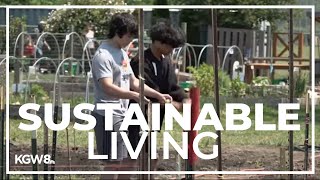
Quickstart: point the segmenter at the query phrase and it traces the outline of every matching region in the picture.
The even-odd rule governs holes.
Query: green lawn
[[[286,146],[288,141],[288,131],[256,131],[254,127],[254,111],[252,107],[251,113],[249,117],[252,121],[252,125],[249,130],[241,131],[222,131],[222,144],[229,145],[243,145],[276,146]],[[299,122],[293,122],[296,124],[300,124],[300,131],[294,131],[294,145],[302,145],[304,142],[305,130],[304,119],[305,115],[305,111],[306,110],[302,109],[298,112],[294,112],[299,114]],[[269,124],[270,123],[277,124],[278,116],[277,109],[266,107],[264,109],[264,122]],[[177,137],[181,142],[181,133],[182,129],[177,125],[175,125],[175,131],[171,131],[172,137]],[[214,140],[210,138],[206,140],[201,141],[200,147],[205,147],[209,144],[213,144]],[[206,126],[198,133],[205,132],[215,132],[215,128]],[[225,129],[225,111],[221,111],[221,119],[222,117],[221,123]],[[319,120],[316,124],[316,129],[315,131],[316,135],[320,135],[320,123]],[[316,120],[320,118],[319,110],[316,114]],[[316,137],[316,144],[320,145],[320,139]],[[310,135],[310,144],[311,142],[311,124],[309,129]]]
[[[287,145],[288,131],[255,131],[254,126],[254,111],[252,107],[251,113],[249,117],[252,121],[252,125],[249,130],[241,131],[222,131],[222,143],[226,145],[240,145],[279,146],[283,146]],[[15,144],[30,144],[31,132],[22,131],[17,128],[21,120],[10,120],[10,140]],[[72,123],[69,128],[69,139],[72,148],[75,140],[76,146],[81,147],[88,147],[87,140],[87,132],[79,131],[74,129]],[[301,109],[300,111],[294,112],[299,114],[299,121],[294,123],[300,124],[300,131],[294,131],[294,145],[302,145],[304,141],[304,136],[305,130],[304,122],[305,110]],[[264,107],[264,123],[275,123],[276,125],[278,114],[277,109],[269,107]],[[182,138],[181,134],[182,130],[180,126],[176,122],[174,125],[174,131],[169,132],[177,142],[181,142]],[[58,131],[58,145],[66,146],[67,137],[66,134],[66,130]],[[214,140],[210,138],[200,141],[200,147],[206,148],[210,144],[214,143]],[[37,133],[38,143],[43,142],[43,126],[38,129]],[[200,132],[215,132],[214,127],[204,126]],[[221,123],[225,129],[225,111],[222,110],[221,115]],[[316,134],[319,135],[320,133],[320,125],[319,120],[316,124]],[[161,148],[162,145],[162,132],[158,137],[158,143]],[[320,118],[319,109],[317,114],[316,112],[316,120]],[[316,140],[316,144],[320,145],[320,140],[318,137]],[[310,144],[311,142],[311,124],[310,126]],[[49,131],[49,138],[51,135],[52,131]]]

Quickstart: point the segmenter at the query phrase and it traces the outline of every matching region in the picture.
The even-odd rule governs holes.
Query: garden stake
[[[55,160],[56,149],[57,137],[57,131],[53,131],[52,147],[52,154],[51,158],[54,162]],[[59,106],[56,104],[54,107],[54,123],[57,124],[58,112]],[[51,167],[51,171],[54,171],[55,169],[55,164],[52,164]],[[51,174],[51,180],[55,179],[54,178],[54,174]]]
[[[138,17],[139,27],[138,41],[139,57],[140,61],[139,62],[139,80],[140,92],[139,90],[140,97],[139,101],[140,107],[142,112],[145,112],[144,85],[145,81],[144,76],[144,43],[143,39],[144,29],[143,24],[144,26],[143,17],[143,9],[139,9],[139,13]],[[145,144],[144,144],[142,148],[142,151],[139,162],[139,170],[142,171],[146,171],[148,167],[147,168],[148,164],[149,163],[145,162],[147,157],[148,156],[146,152],[147,148]],[[141,174],[140,176],[139,174],[139,179],[147,179],[148,176]],[[139,131],[142,132],[142,130]]]
[[[48,143],[48,128],[45,124],[43,127],[44,127],[44,145],[43,149],[44,147],[43,152],[45,154],[49,154]],[[43,171],[44,169],[44,171],[48,171],[48,164],[44,163]],[[48,174],[44,174],[44,180],[48,180]]]
[[[5,167],[4,169],[4,162],[5,158],[4,153],[4,120],[5,122],[4,115],[4,99],[5,101],[4,94],[4,87],[2,85],[2,73],[0,76],[0,114],[1,112],[0,118],[1,128],[0,126],[1,131],[1,135],[0,139],[1,143],[0,151],[1,155],[0,154],[1,160],[0,158],[1,164],[0,175],[0,179],[3,179]]]
[[[75,133],[76,133],[74,128],[73,133],[73,138],[74,150],[77,148],[75,146],[76,142],[74,141],[76,141],[75,137],[76,137]],[[72,101],[73,103],[71,104],[75,104],[73,100],[74,100],[74,95],[73,86],[70,88],[72,88],[71,93],[72,91]],[[71,77],[72,81],[72,84],[74,84],[74,76]],[[69,138],[68,136],[67,138]],[[69,160],[71,161],[71,159]],[[71,162],[69,163],[71,164]]]
[[[308,160],[309,160],[308,156],[309,142],[308,144],[309,132],[309,124],[310,120],[309,109],[309,91],[307,91],[305,99],[306,109],[305,126],[305,140],[304,144],[305,150],[304,148],[305,153],[304,156],[305,154],[304,161],[304,170],[307,171],[308,171]],[[305,179],[307,179],[307,173],[305,176]]]
[[[59,103],[60,95],[60,90],[59,85],[57,86],[55,86],[54,93],[56,98],[54,100],[55,105],[54,108],[54,124],[57,124],[58,118]],[[52,148],[52,153],[51,160],[55,162],[56,149],[57,137],[57,131],[53,131]],[[51,165],[51,171],[54,171],[55,169],[55,163]],[[51,174],[51,180],[54,180],[54,174]],[[59,71],[59,69],[56,70]],[[56,83],[56,78],[55,81]]]
[[[289,103],[293,103],[293,92],[294,88],[293,69],[293,10],[291,9],[289,9]],[[294,170],[293,157],[293,132],[291,129],[289,132],[289,171],[293,171]],[[289,179],[292,180],[293,178],[293,174],[289,174]],[[293,124],[293,120],[289,120],[289,124]],[[289,113],[292,113],[292,110],[289,110]]]
[[[285,156],[286,152],[286,148],[282,147],[280,147],[280,171],[285,171],[286,167],[286,158]],[[280,175],[281,180],[282,179],[285,179],[284,175]]]
[[[216,108],[216,112],[219,119],[220,119],[220,104],[219,89],[219,85],[218,73],[219,66],[218,51],[218,42],[217,23],[217,10],[215,9],[211,9],[212,23],[212,28],[213,46],[213,50],[214,70],[214,87]],[[216,133],[218,137],[217,138],[218,152],[217,163],[218,163],[217,167],[218,171],[222,171],[222,157],[221,138],[221,132],[219,129]],[[223,177],[222,174],[219,174],[219,179]]]
[[[0,169],[0,179],[3,179],[5,174],[4,159],[5,161],[4,148],[4,132],[5,110],[5,88],[4,84],[5,84],[3,80],[5,79],[4,73],[6,72],[4,66],[1,66],[2,65],[4,64],[5,59],[4,59],[0,62],[0,122],[1,127],[0,128],[1,132],[0,137],[1,144],[0,149],[0,164],[1,168]]]
[[[1,131],[1,135],[0,139],[1,143],[0,151],[1,155],[0,154],[1,158],[0,160],[1,165],[0,174],[0,179],[2,179],[4,175],[4,162],[5,158],[4,153],[4,123],[5,119],[4,100],[4,90],[3,85],[2,87],[0,83],[0,110],[1,116],[0,114]]]
[[[34,158],[37,154],[37,130],[33,130],[35,131],[32,131],[31,146],[32,144],[32,154]],[[33,163],[32,166],[32,170],[34,171],[38,171],[38,165],[37,163]],[[31,98],[33,98],[33,103],[37,104],[36,103],[36,99],[34,95],[31,95]],[[38,174],[33,174],[33,179],[36,180],[38,179]],[[34,110],[33,109],[33,114],[36,115],[36,111]]]
[[[148,103],[148,110],[147,115],[149,128],[148,135],[148,155],[147,153],[148,161],[148,171],[151,171],[151,141],[152,143],[151,137],[152,121],[152,110],[151,112],[152,108],[151,110],[152,106],[152,102],[150,100]],[[149,175],[151,174],[148,174],[148,178],[149,180],[151,176]]]
[[[43,128],[43,138],[44,136],[43,143],[43,154],[45,155],[49,154],[48,147],[48,127],[44,125]],[[47,57],[42,57],[38,59],[33,63],[32,67],[35,68],[37,64],[44,60],[49,60],[54,64],[56,63],[51,59]],[[29,82],[31,73],[30,72],[30,67],[29,69],[27,78],[27,82],[26,82],[28,89],[29,87]],[[27,91],[25,91],[25,103],[27,103],[26,100],[27,97],[29,96],[30,90],[27,89]],[[44,163],[43,165],[43,169],[44,171],[48,171],[48,164]],[[44,180],[46,180],[48,179],[48,175],[46,174],[43,175]]]
[[[54,111],[53,118],[54,124],[57,124],[58,118],[58,113],[60,101],[61,90],[59,80],[59,74],[61,66],[63,66],[64,62],[68,60],[75,60],[75,58],[71,57],[67,58],[62,60],[57,68],[55,76],[53,92],[53,102],[54,106],[53,113]],[[55,159],[56,151],[57,135],[57,131],[53,131],[52,147],[52,154],[51,159],[54,163],[52,164],[51,165],[51,171],[54,171],[55,169],[55,164],[56,164]],[[54,180],[54,174],[51,174],[51,180]]]
[[[69,171],[71,171],[71,157],[70,152],[69,139],[68,126],[66,129],[67,143],[68,155],[68,159]],[[69,173],[69,179],[71,180],[71,176]]]

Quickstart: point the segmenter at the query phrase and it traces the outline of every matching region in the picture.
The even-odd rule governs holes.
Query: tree
[[[218,27],[240,28],[244,28],[249,29],[256,28],[259,23],[267,19],[273,25],[275,21],[282,20],[287,20],[287,11],[283,10],[275,9],[238,9],[220,9],[218,12]],[[171,0],[170,4],[189,5],[287,5],[294,4],[295,0],[241,0],[223,0],[225,1],[217,0],[208,0],[202,1],[190,0],[186,1],[178,0]],[[211,15],[209,10],[204,10],[195,9],[191,10],[182,10],[182,21],[193,22],[195,26],[205,22],[211,22]]]
[[[236,7],[233,9],[219,9],[217,14],[218,20],[218,27],[236,28],[249,29],[254,29],[258,28],[259,23],[265,20],[269,21],[272,27],[272,30],[276,30],[276,21],[287,20],[287,9],[237,9]],[[184,9],[181,13],[181,18],[180,22],[187,22],[188,26],[187,37],[189,43],[201,43],[198,34],[207,29],[207,26],[211,24],[211,13],[210,9]],[[205,0],[201,1],[195,0],[169,0],[169,4],[182,5],[285,5],[294,4],[296,0],[229,0]]]
[[[169,10],[167,9],[154,9],[152,12],[152,16],[153,24],[155,24],[157,20],[161,18],[162,19],[169,19],[170,17]],[[168,5],[168,1],[166,0],[154,0],[154,5]]]
[[[67,4],[68,2],[68,0],[1,0],[0,3],[0,5],[60,5]]]
[[[26,19],[25,17],[19,18],[21,17],[14,17],[10,16],[9,21],[10,21],[9,34],[10,34],[9,39],[10,47],[13,47],[11,48],[10,49],[10,55],[13,55],[15,41],[17,37],[22,31],[22,27],[25,26],[26,26]],[[4,37],[3,39],[5,39]]]
[[[87,23],[92,23],[95,27],[96,37],[103,36],[104,39],[108,31],[108,23],[112,15],[118,12],[124,12],[124,9],[59,9],[52,12],[49,16],[47,20],[47,29],[52,32],[71,32],[71,27],[73,26],[75,32],[79,33],[83,32],[84,28]],[[92,5],[96,5],[100,4],[105,5],[124,5],[124,2],[121,0],[107,1],[109,0],[91,0],[90,3]],[[73,2],[77,4],[77,5],[81,5],[86,4],[87,1],[83,0],[77,0]]]

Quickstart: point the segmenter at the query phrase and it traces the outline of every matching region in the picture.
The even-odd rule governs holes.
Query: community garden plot
[[[312,132],[307,132],[305,137],[304,115],[306,111],[304,99],[299,101],[300,109],[293,112],[299,114],[299,120],[296,124],[300,125],[300,129],[294,133],[291,139],[292,145],[287,149],[287,142],[288,138],[287,131],[255,131],[254,120],[261,116],[260,111],[256,111],[254,104],[259,102],[264,104],[263,115],[264,122],[278,126],[278,116],[279,112],[277,104],[290,101],[280,98],[289,95],[286,91],[293,92],[293,88],[289,86],[279,87],[271,87],[268,91],[265,85],[248,85],[255,94],[250,94],[241,86],[245,77],[239,82],[234,78],[229,86],[230,94],[225,94],[225,98],[219,95],[220,107],[216,109],[221,123],[225,126],[228,109],[226,103],[245,103],[251,109],[249,117],[252,121],[252,125],[244,131],[239,130],[231,131],[221,131],[220,137],[221,141],[219,145],[221,149],[219,158],[208,160],[199,159],[197,163],[192,164],[192,169],[181,160],[175,149],[170,148],[170,158],[163,160],[163,131],[156,139],[161,161],[158,173],[172,171],[176,172],[188,170],[193,170],[199,174],[203,171],[229,171],[234,172],[239,171],[241,175],[250,171],[261,172],[269,172],[290,170],[294,171],[310,171],[311,165],[306,170],[306,163],[310,165],[309,160],[309,145],[301,152],[295,151],[295,147],[301,150],[300,145],[305,144],[305,138]],[[15,118],[10,118],[10,170],[14,175],[16,171],[40,171],[44,174],[54,171],[67,173],[85,171],[100,171],[100,166],[97,161],[88,159],[88,132],[79,131],[73,128],[74,124],[82,121],[72,119],[70,126],[61,131],[50,131],[43,125],[35,132],[21,131],[18,127],[20,123],[28,123],[15,115]],[[92,96],[90,88],[91,81],[89,52],[86,51],[86,43],[79,41],[79,58],[66,55],[64,47],[52,57],[45,57],[32,59],[33,63],[22,71],[27,78],[18,83],[24,83],[27,89],[34,83],[31,79],[49,78],[44,81],[51,82],[50,90],[47,94],[47,99],[41,103],[52,103],[53,110],[52,112],[54,123],[61,122],[62,103],[71,103],[73,107],[83,102],[92,103]],[[216,51],[220,48],[214,44],[196,45],[189,44],[175,52],[178,52],[172,56],[181,74],[187,73],[184,68],[185,64],[194,65],[199,71],[201,58],[205,47],[213,47],[211,51]],[[215,71],[229,67],[228,71],[234,72],[230,75],[236,78],[235,74],[244,73],[245,64],[242,50],[236,45],[220,46],[225,52],[222,56],[222,65],[229,64],[223,68],[219,67]],[[22,161],[19,165],[15,162],[17,152],[24,154],[51,154],[51,160],[36,167]],[[178,144],[183,146],[183,130],[178,123],[174,123],[173,130],[169,132]],[[199,142],[199,146],[202,152],[212,153],[212,148],[216,143],[215,139],[206,138]],[[37,68],[37,62],[43,61],[54,62],[53,71],[43,75]],[[28,102],[41,104],[36,101],[44,99],[30,98],[32,94],[30,89],[18,93],[23,96],[19,106]],[[204,103],[216,104],[217,94],[213,99],[213,94],[206,96],[202,94],[199,98],[199,107],[203,108]],[[64,32],[66,45],[70,39],[80,39],[76,33]],[[218,128],[211,126],[204,126],[198,133],[207,132],[215,132]],[[159,178],[177,178],[173,175],[158,175]],[[13,54],[12,59],[23,62],[23,58]],[[43,120],[44,114],[42,110],[36,113]],[[273,93],[282,88],[281,93],[274,97]],[[196,54],[194,47],[198,46],[200,54]],[[288,168],[286,164],[286,157],[290,163]],[[76,100],[76,94],[81,94],[80,98]],[[30,145],[33,138],[33,151]],[[87,70],[84,62],[88,62]],[[212,81],[217,76],[211,76]],[[261,94],[257,89],[263,89]],[[53,138],[52,144],[48,139]],[[69,86],[63,90],[64,85]],[[242,88],[238,92],[236,88]],[[315,137],[309,137],[310,141]],[[307,156],[307,160],[301,158]],[[235,60],[239,63],[234,65]],[[229,58],[230,62],[224,60]],[[253,176],[259,178],[264,176]],[[215,87],[219,88],[216,82]],[[74,98],[64,98],[69,96]],[[72,34],[76,37],[71,38]],[[72,68],[75,63],[75,69]],[[237,83],[241,85],[236,87]]]

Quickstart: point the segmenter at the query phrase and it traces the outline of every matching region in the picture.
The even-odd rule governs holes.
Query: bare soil
[[[252,146],[222,146],[222,167],[223,171],[277,171],[281,170],[280,165],[280,147]],[[71,160],[71,168],[69,168],[68,153],[67,148],[57,147],[55,170],[60,171],[69,171],[70,169],[73,171],[102,171],[103,169],[102,163],[97,160],[88,160],[88,149],[80,148],[70,148]],[[15,154],[31,154],[30,146],[17,145],[11,144],[10,147],[10,170],[15,171],[21,171],[32,170],[32,166],[28,165],[14,164],[14,158]],[[176,152],[172,151],[168,160],[163,160],[161,150],[159,150],[160,158],[157,170],[160,171],[178,171],[178,165],[176,156]],[[289,175],[223,175],[223,179],[286,179]],[[194,170],[201,171],[217,171],[217,158],[212,160],[198,160],[194,167]],[[294,151],[294,171],[304,171],[304,152],[300,151]],[[316,151],[316,175],[308,175],[308,179],[320,179],[320,153]],[[185,175],[177,175],[156,175],[156,179],[174,179],[183,178]],[[200,174],[195,175],[195,179],[218,179],[218,175],[207,175]],[[99,175],[77,175],[75,179],[81,178],[82,179],[99,179]],[[185,170],[185,160],[180,159],[180,166],[181,170]],[[293,175],[293,179],[303,179],[305,175]],[[38,154],[43,154],[43,147],[38,147]],[[38,169],[43,171],[43,165],[39,165]],[[288,157],[288,151],[285,152],[286,158]],[[288,168],[288,163],[286,163],[285,168]],[[51,150],[49,148],[49,154],[51,154]],[[309,157],[311,157],[311,153],[309,153]]]

